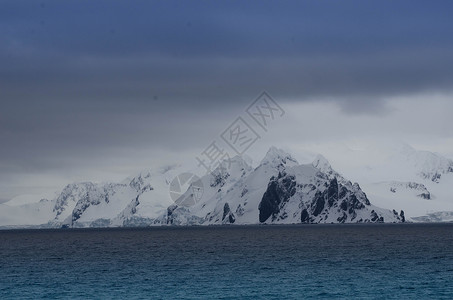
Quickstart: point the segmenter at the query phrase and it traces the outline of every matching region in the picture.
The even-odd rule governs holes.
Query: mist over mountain
[[[191,185],[187,186],[176,201],[170,197],[170,184],[178,174],[188,171],[182,164],[146,171],[117,183],[103,183],[84,182],[68,184],[54,199],[37,199],[33,201],[19,197],[1,205],[1,226],[90,227],[177,225],[245,224],[345,223],[423,221],[449,221],[453,205],[450,195],[450,187],[453,182],[453,161],[438,154],[426,151],[418,151],[405,143],[392,148],[383,159],[361,168],[363,182],[354,183],[333,168],[327,158],[317,154],[311,163],[301,164],[290,154],[275,147],[270,148],[263,159],[255,163],[238,155],[223,162],[211,172],[201,176],[199,180],[202,192],[196,195]],[[347,172],[358,172],[354,167]]]

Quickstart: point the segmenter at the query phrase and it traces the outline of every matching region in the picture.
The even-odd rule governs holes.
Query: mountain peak
[[[329,162],[325,157],[320,154],[318,154],[312,163],[312,166],[323,173],[327,174],[331,180],[334,178],[345,185],[348,181],[343,176],[334,170]]]
[[[265,156],[262,160],[260,164],[262,165],[267,164],[269,164],[273,166],[277,166],[282,164],[287,165],[293,166],[298,164],[297,160],[291,156],[292,155],[288,153],[281,149],[279,149],[274,146],[273,146],[271,147],[270,147]]]
[[[332,168],[329,162],[323,155],[319,154],[318,154],[314,160],[313,159],[312,165],[316,168],[322,171],[331,170]]]
[[[404,144],[400,150],[399,155],[397,153],[397,159],[406,163],[407,167],[416,171],[418,176],[432,181],[438,184],[442,176],[449,173],[453,173],[453,161],[437,153],[428,151],[418,150],[414,148],[407,144]]]
[[[214,173],[219,172],[227,171],[228,170],[230,171],[236,169],[248,169],[251,167],[250,166],[244,158],[240,155],[236,155],[234,156],[220,161],[219,165],[213,170]]]

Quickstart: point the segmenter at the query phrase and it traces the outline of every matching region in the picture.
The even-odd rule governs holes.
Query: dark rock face
[[[354,184],[343,180],[339,182],[336,177],[330,179],[321,173],[316,175],[319,180],[305,184],[296,182],[295,176],[280,172],[277,178],[273,177],[270,181],[261,201],[259,207],[259,222],[282,220],[288,217],[288,212],[284,209],[291,197],[293,202],[299,200],[301,209],[300,218],[300,223],[317,223],[324,222],[329,219],[329,214],[333,214],[337,217],[331,221],[340,223],[351,222],[383,222],[384,218],[380,214],[373,210],[368,217],[363,217],[363,210],[367,208],[371,204],[367,197],[358,184]],[[362,218],[356,219],[360,211]],[[395,218],[399,220],[400,216],[396,213]],[[293,199],[294,196],[299,198]]]
[[[223,210],[223,213],[222,220],[225,224],[225,219],[227,219],[226,223],[234,223],[236,219],[233,213],[232,211],[231,213],[230,207],[228,203],[225,203]]]
[[[352,222],[357,216],[357,210],[365,209],[365,205],[369,205],[369,201],[358,185],[352,185],[352,189],[342,184],[339,184],[337,179],[333,178],[327,183],[327,187],[323,192],[317,191],[310,205],[305,209],[301,215],[301,222],[312,222],[313,218],[309,216],[316,217],[322,214],[326,217],[330,210],[337,210],[341,212],[341,216],[337,218],[337,222],[342,223],[346,222],[349,218]]]
[[[174,204],[172,205],[170,205],[167,209],[167,222],[165,223],[169,224],[173,224],[173,216],[172,216],[174,211],[178,208],[178,205]]]
[[[348,194],[348,190],[345,186],[341,186],[339,190],[339,192],[337,200],[340,199],[344,198]]]
[[[379,218],[379,216],[377,214],[373,209],[371,212],[371,220],[372,222],[376,222]]]
[[[338,223],[345,223],[345,222],[347,219],[347,215],[344,211],[343,214],[343,215],[337,218]]]
[[[329,207],[332,207],[338,200],[339,196],[338,183],[336,178],[334,178],[330,183],[328,188],[327,191],[327,200]],[[346,191],[344,188],[342,191],[342,195],[343,195],[347,192]]]
[[[413,190],[418,192],[417,197],[427,200],[431,200],[431,194],[424,184],[422,184],[414,182],[394,182],[390,183],[390,191],[394,193],[397,193],[399,189],[408,189]]]
[[[377,212],[373,210],[370,213],[367,207],[371,205],[366,195],[361,189],[359,185],[343,180],[339,182],[336,177],[330,179],[321,173],[316,175],[319,180],[308,183],[296,182],[295,176],[281,172],[276,179],[274,176],[270,181],[261,201],[259,207],[259,222],[283,220],[288,217],[288,212],[284,209],[291,197],[291,201],[300,201],[300,223],[320,223],[333,221],[338,223],[355,222],[384,222],[384,218]],[[399,220],[403,219],[397,214],[395,214],[395,219]],[[336,215],[334,219],[328,217],[331,214]],[[367,212],[365,218],[363,213],[364,209]],[[360,213],[361,218],[357,218]]]
[[[225,203],[224,206],[223,211],[223,215],[222,220],[224,220],[226,216],[230,213],[230,208],[228,203]]]
[[[135,199],[135,202],[131,203],[133,204],[131,208],[131,214],[135,214],[137,210],[137,206],[141,203],[139,201],[139,197],[138,195]]]
[[[72,213],[72,223],[73,223],[79,219],[82,214],[90,205],[90,203],[88,202],[78,202],[76,206]]]
[[[82,198],[86,202],[92,193],[93,195],[96,191],[96,186],[92,183],[83,183],[79,184],[70,184],[65,187],[57,199],[53,211],[56,212],[56,216],[59,216],[65,209],[68,203],[68,202],[72,201],[77,202]],[[81,207],[79,207],[79,212],[76,212],[76,217],[80,212],[80,214],[84,211],[81,211]]]
[[[101,200],[101,199],[105,199],[105,195],[103,195],[98,191],[94,185],[90,185],[87,189],[85,193],[81,196],[72,212],[72,221],[71,219],[72,224],[78,220],[85,211],[86,209],[92,205],[96,205],[100,204]]]
[[[307,209],[303,209],[301,213],[301,223],[310,223],[310,220],[309,215]]]
[[[235,218],[233,214],[229,214],[229,221],[232,225],[234,223],[236,219]]]
[[[210,185],[212,187],[223,187],[227,179],[230,175],[229,173],[222,169],[211,173],[212,177]]]
[[[356,195],[358,197],[361,199],[363,199],[363,203],[368,206],[371,205],[371,204],[365,193],[362,191],[358,183],[354,183],[353,186],[353,191]]]
[[[362,209],[366,206],[361,202],[359,201],[357,197],[353,194],[350,194],[349,196],[343,199],[340,205],[340,207],[345,211],[349,211],[347,212],[351,213],[356,210]]]
[[[372,210],[370,215],[371,219],[371,222],[382,223],[384,222],[384,218],[383,217],[378,215],[376,211]]]
[[[236,210],[236,214],[240,216],[241,216],[243,215],[245,210],[244,207],[240,204],[239,204]]]
[[[279,173],[278,178],[271,178],[270,182],[266,191],[259,205],[259,221],[264,222],[272,216],[274,219],[280,211],[281,206],[285,204],[296,192],[296,184],[294,176],[286,176],[286,174]]]
[[[440,180],[442,175],[437,173],[436,173],[432,176],[431,180],[434,182],[439,183]]]
[[[315,196],[315,197],[312,202],[311,207],[312,205],[312,214],[315,216],[317,216],[323,211],[325,203],[325,199],[324,194],[318,191]]]
[[[405,214],[403,210],[401,210],[400,215],[401,221],[404,222],[405,222]]]
[[[423,199],[430,200],[431,198],[431,196],[429,192],[427,193],[423,193],[418,195],[418,197],[422,198]]]
[[[148,174],[144,176],[141,175],[137,177],[133,178],[129,184],[129,186],[138,192],[144,192],[148,190],[153,190],[153,189],[150,184],[146,184],[146,180],[144,180],[148,178],[152,175]]]

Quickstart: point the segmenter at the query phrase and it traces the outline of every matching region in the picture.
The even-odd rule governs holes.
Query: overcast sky
[[[73,181],[92,180],[101,181],[118,180],[139,170],[178,160],[191,159],[205,149],[264,90],[270,93],[286,112],[262,137],[250,150],[249,155],[260,156],[270,144],[296,151],[305,147],[328,153],[335,153],[335,144],[353,143],[378,138],[383,141],[404,140],[421,148],[452,155],[453,26],[453,1],[223,1],[1,1],[0,9],[0,202],[23,193],[38,193]]]

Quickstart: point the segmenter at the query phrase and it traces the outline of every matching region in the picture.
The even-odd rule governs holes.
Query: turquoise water
[[[44,230],[28,230],[0,231],[0,299],[74,298],[93,299],[254,299],[349,298],[372,299],[453,299],[453,224],[392,224],[388,225],[321,225],[289,226],[252,226],[128,229]]]

